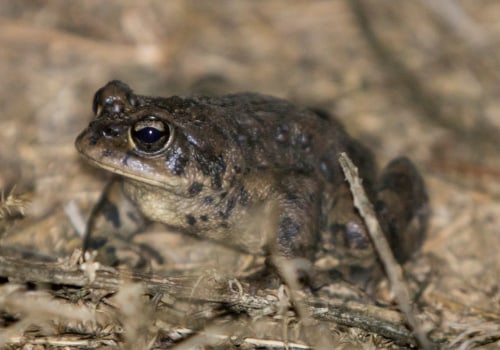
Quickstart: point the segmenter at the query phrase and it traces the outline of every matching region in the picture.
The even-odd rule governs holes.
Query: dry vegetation
[[[294,348],[370,348],[407,347],[415,343],[384,283],[377,288],[376,301],[353,287],[337,282],[324,285],[316,291],[294,291],[278,286],[262,287],[249,277],[262,261],[172,233],[165,233],[160,225],[135,238],[139,242],[165,246],[165,264],[145,273],[118,271],[78,259],[82,227],[108,176],[91,168],[79,159],[73,146],[74,139],[91,117],[91,99],[96,88],[117,77],[144,94],[165,95],[198,92],[221,93],[248,90],[281,96],[336,113],[351,133],[375,150],[381,166],[398,154],[410,155],[424,173],[431,197],[432,217],[428,237],[421,254],[406,266],[417,319],[432,340],[444,348],[500,348],[500,98],[500,26],[500,2],[492,0],[419,0],[403,1],[381,0],[157,1],[23,1],[0,2],[0,139],[0,234],[0,347],[5,349],[176,348]],[[290,297],[300,306],[290,310]]]

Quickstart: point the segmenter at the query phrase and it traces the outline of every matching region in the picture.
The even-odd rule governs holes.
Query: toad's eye
[[[156,155],[162,152],[167,146],[171,137],[171,130],[168,124],[165,123],[154,116],[150,116],[134,124],[130,130],[130,139],[135,151],[144,155]]]

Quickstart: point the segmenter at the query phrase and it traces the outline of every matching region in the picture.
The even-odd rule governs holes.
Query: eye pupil
[[[140,153],[147,155],[156,155],[165,149],[171,136],[169,127],[167,124],[155,117],[148,117],[136,123],[130,130],[131,141],[133,144],[135,150]]]
[[[136,131],[136,138],[140,139],[142,143],[149,144],[151,144],[157,142],[164,134],[164,133],[152,127],[145,127],[138,131]]]

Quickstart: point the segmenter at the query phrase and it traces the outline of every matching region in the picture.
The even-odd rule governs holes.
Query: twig
[[[34,345],[47,345],[59,347],[75,347],[88,349],[101,348],[104,346],[115,346],[117,345],[116,341],[112,340],[102,339],[82,339],[82,337],[65,335],[66,336],[52,336],[31,338],[19,337],[12,337],[8,340],[10,345],[19,345],[23,346],[27,344]]]
[[[363,187],[356,168],[346,153],[341,153],[339,159],[340,164],[351,189],[353,195],[355,207],[359,210],[360,214],[363,218],[376,251],[383,265],[391,286],[392,293],[396,296],[400,308],[405,316],[408,323],[412,329],[421,347],[425,349],[431,349],[432,345],[422,330],[413,312],[411,305],[410,295],[404,280],[401,267],[397,262],[387,241],[378,221],[372,205],[367,197]]]
[[[23,216],[26,208],[29,202],[21,197],[14,194],[15,186],[14,186],[6,197],[5,196],[3,191],[0,192],[0,221],[5,220],[13,219],[20,215]]]
[[[12,259],[0,255],[0,276],[14,279],[19,282],[47,283],[106,290],[110,292],[117,292],[121,285],[126,282],[142,283],[146,294],[153,295],[161,292],[165,296],[200,303],[217,303],[236,313],[246,313],[251,315],[276,313],[277,301],[268,297],[272,292],[256,295],[251,293],[248,286],[236,292],[229,288],[229,278],[203,278],[200,286],[192,293],[194,284],[200,280],[199,276],[164,277],[151,274],[143,274],[135,272],[106,269],[97,270],[94,279],[90,280],[88,274],[77,266],[70,266],[59,263],[35,262],[26,260]],[[402,325],[402,320],[399,313],[379,307],[357,303],[349,301],[332,299],[327,302],[320,300],[309,300],[303,304],[309,314],[315,321],[332,322],[341,325],[352,326],[384,336],[401,345],[415,345],[414,339],[410,332]]]
[[[86,222],[82,215],[80,210],[75,201],[70,201],[64,205],[64,210],[69,220],[75,229],[77,233],[80,237],[83,237],[86,231]]]
[[[464,39],[466,43],[474,49],[483,48],[489,42],[487,35],[481,27],[477,25],[471,17],[464,11],[459,2],[451,0],[442,0],[438,1],[430,0],[420,0],[424,5],[432,11],[453,30],[459,34]]]

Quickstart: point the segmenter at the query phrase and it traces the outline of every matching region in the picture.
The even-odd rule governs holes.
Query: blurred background
[[[284,97],[302,105],[322,108],[336,115],[353,135],[375,151],[380,167],[395,156],[404,154],[413,159],[424,174],[429,188],[433,215],[424,253],[433,258],[422,263],[433,272],[435,286],[426,292],[428,300],[448,305],[448,310],[463,316],[470,307],[499,314],[500,236],[500,2],[493,0],[404,0],[337,0],[197,1],[193,0],[145,1],[114,0],[56,1],[0,1],[0,189],[6,196],[15,186],[15,193],[29,200],[25,219],[3,228],[2,245],[20,244],[45,254],[66,256],[79,246],[79,239],[65,211],[69,203],[75,203],[86,213],[97,198],[108,176],[92,169],[79,159],[72,142],[92,117],[91,103],[94,92],[112,78],[127,82],[137,93],[162,96],[193,93],[218,94],[241,91],[252,91]]]

